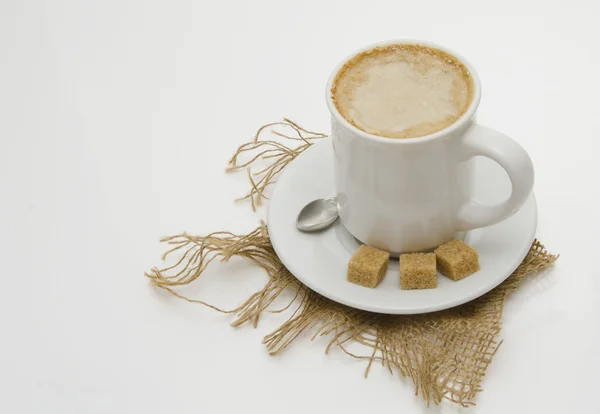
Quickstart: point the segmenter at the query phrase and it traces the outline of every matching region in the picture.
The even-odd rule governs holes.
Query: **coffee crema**
[[[352,58],[341,68],[334,80],[331,91],[333,101],[338,111],[348,122],[367,133],[390,138],[413,138],[425,136],[441,130],[456,122],[468,109],[473,99],[473,80],[467,68],[455,57],[439,49],[413,44],[395,44],[379,47],[363,52]]]

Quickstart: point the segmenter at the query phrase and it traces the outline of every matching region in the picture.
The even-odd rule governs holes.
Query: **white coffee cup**
[[[410,40],[396,40],[369,46],[354,53],[336,67],[327,83],[326,98],[331,115],[335,181],[341,221],[348,231],[361,242],[393,253],[422,251],[434,248],[451,239],[459,232],[492,225],[508,218],[522,206],[531,193],[534,181],[534,169],[530,158],[522,147],[504,134],[477,124],[473,120],[481,98],[480,81],[473,67],[459,55],[443,47],[425,42]],[[353,126],[341,116],[333,102],[331,91],[335,77],[344,64],[355,55],[379,46],[399,43],[416,44],[439,49],[453,55],[465,65],[471,74],[474,86],[473,100],[465,114],[453,124],[442,130],[423,137],[396,139],[369,134]],[[485,156],[495,161],[505,169],[512,184],[511,194],[505,202],[495,205],[483,205],[469,198],[476,171],[463,165],[474,156]]]

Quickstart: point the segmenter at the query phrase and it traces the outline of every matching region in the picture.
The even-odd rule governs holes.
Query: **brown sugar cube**
[[[436,257],[434,253],[414,253],[412,254],[404,254],[400,256],[400,273],[401,289],[420,289],[437,288]]]
[[[438,247],[435,251],[437,263],[437,267],[440,272],[451,279],[456,281],[464,278],[472,274],[480,269],[478,254],[476,250],[459,239],[454,239]]]
[[[367,287],[372,288],[376,287],[383,279],[388,269],[389,257],[388,252],[369,247],[365,245],[361,245],[351,258],[348,264],[347,279],[350,282]]]

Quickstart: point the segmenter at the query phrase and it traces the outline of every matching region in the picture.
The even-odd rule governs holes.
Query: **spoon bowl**
[[[338,219],[338,213],[337,196],[329,199],[318,199],[311,202],[302,208],[297,218],[297,226],[301,231],[310,232],[318,231],[326,228],[333,224]]]

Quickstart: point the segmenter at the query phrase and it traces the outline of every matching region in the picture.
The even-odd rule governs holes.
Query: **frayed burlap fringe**
[[[396,371],[414,383],[417,392],[428,404],[432,401],[437,404],[446,399],[465,406],[473,404],[488,366],[500,345],[499,336],[503,308],[507,294],[517,288],[528,274],[549,266],[558,257],[550,255],[536,239],[522,263],[508,279],[489,293],[469,303],[443,311],[419,315],[382,315],[354,309],[334,302],[312,291],[297,280],[282,264],[271,245],[267,230],[264,224],[247,235],[237,235],[227,232],[217,232],[204,237],[182,234],[161,240],[172,247],[162,258],[178,252],[181,257],[172,265],[162,269],[154,268],[146,274],[154,285],[192,303],[199,303],[221,312],[236,314],[232,325],[236,327],[248,323],[256,327],[262,312],[280,313],[295,305],[295,311],[279,328],[265,337],[263,342],[272,355],[281,354],[302,332],[313,332],[313,338],[326,335],[330,339],[325,352],[336,347],[352,357],[367,361],[365,377],[374,362],[380,363],[391,372]],[[252,187],[244,199],[250,199],[254,209],[265,196],[265,190],[283,168],[316,139],[324,138],[326,135],[309,132],[288,120],[261,127],[252,142],[242,145],[230,162],[230,170],[247,168],[265,158],[271,162],[267,167],[255,173],[248,171]],[[263,268],[270,278],[263,289],[255,293],[236,309],[225,311],[199,300],[191,299],[177,292],[176,288],[193,283],[214,259],[225,261],[235,256],[243,257]],[[260,141],[261,135],[269,131],[284,138],[299,141],[297,148],[291,148],[275,141]],[[294,292],[293,299],[282,309],[270,310],[273,301],[285,290]],[[366,355],[358,355],[349,351],[348,344],[362,344],[367,351]],[[238,157],[248,151],[251,160],[238,165]],[[294,135],[283,132],[276,128],[288,128]]]
[[[251,189],[249,193],[237,201],[250,199],[253,211],[260,205],[263,199],[267,199],[264,193],[265,189],[274,182],[275,176],[299,154],[309,147],[316,140],[327,137],[326,134],[311,132],[301,127],[295,123],[286,118],[281,122],[271,123],[263,126],[257,131],[252,141],[240,146],[230,161],[227,170],[229,172],[247,168]],[[277,141],[260,139],[264,131],[291,141],[298,141],[299,145],[292,149]],[[250,171],[250,166],[261,159],[271,161],[265,168],[254,173]],[[240,164],[238,158],[248,153],[252,155],[250,159]]]

